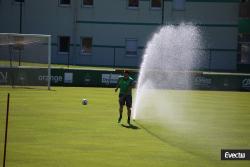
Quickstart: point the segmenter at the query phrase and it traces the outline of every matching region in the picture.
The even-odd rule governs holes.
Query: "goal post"
[[[51,88],[51,36],[49,35],[47,36],[48,40],[48,90],[52,89]]]
[[[25,86],[46,86],[50,91],[51,87],[51,35],[37,34],[29,34],[7,33],[0,33],[0,85]]]

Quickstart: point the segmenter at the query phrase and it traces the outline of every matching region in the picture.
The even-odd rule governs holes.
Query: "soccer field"
[[[11,95],[7,159],[6,166],[11,167],[13,166],[26,167],[32,166],[41,167],[69,166],[74,167],[82,166],[93,167],[167,167],[219,167],[223,166],[236,167],[250,167],[250,161],[220,161],[220,149],[225,148],[231,148],[250,149],[250,93],[242,92],[188,91],[166,91],[171,93],[185,109],[189,118],[201,119],[203,126],[196,128],[192,131],[188,127],[186,133],[182,133],[173,130],[169,127],[162,127],[158,124],[141,120],[134,122],[132,128],[126,125],[126,111],[122,121],[123,126],[117,123],[118,111],[117,93],[112,88],[87,88],[53,87],[52,91],[37,89],[14,88],[0,87],[0,164],[2,164],[3,150],[3,142],[4,120],[6,105],[6,98],[8,91]],[[82,106],[81,101],[82,97],[88,99],[89,103],[87,106]],[[185,103],[181,101],[180,97],[188,99]]]

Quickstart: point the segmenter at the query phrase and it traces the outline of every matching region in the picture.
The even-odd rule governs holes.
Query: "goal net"
[[[51,70],[50,66],[51,62],[51,35],[29,34],[3,33],[0,33],[0,85],[11,85],[12,87],[19,86],[42,86],[48,88],[50,91],[51,81]]]

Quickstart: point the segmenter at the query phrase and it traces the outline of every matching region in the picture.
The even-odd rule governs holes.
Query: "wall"
[[[94,0],[94,7],[90,8],[83,7],[80,0],[72,0],[72,4],[67,7],[60,7],[57,0],[45,0],[41,1],[37,0],[26,0],[23,9],[23,33],[50,34],[53,36],[52,59],[53,63],[68,64],[68,54],[64,55],[58,54],[58,36],[63,35],[71,36],[71,43],[69,60],[70,64],[92,65],[113,66],[139,66],[141,62],[143,51],[147,42],[155,31],[161,26],[162,10],[151,9],[150,4],[150,0],[140,0],[139,9],[129,9],[127,6],[127,0]],[[164,0],[164,24],[178,24],[183,21],[187,22],[191,22],[199,26],[203,35],[204,43],[201,48],[205,50],[204,58],[208,62],[203,62],[204,66],[198,67],[199,69],[212,70],[222,70],[232,71],[236,70],[237,39],[238,29],[238,8],[239,2],[235,0],[222,0],[218,1],[202,0],[187,0],[184,11],[176,11],[172,8],[173,4],[172,0]],[[13,4],[13,0],[2,0],[0,7],[0,19],[3,20],[0,28],[0,32],[19,32],[19,5]],[[93,37],[93,52],[92,56],[83,56],[80,52],[80,37],[87,36]],[[125,42],[127,38],[136,38],[138,41],[138,55],[134,57],[129,57],[125,55]]]

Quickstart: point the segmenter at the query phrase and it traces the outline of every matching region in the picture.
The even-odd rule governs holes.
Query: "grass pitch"
[[[117,95],[112,88],[68,88],[56,87],[51,91],[35,89],[29,89],[0,87],[0,162],[2,165],[2,160],[4,120],[7,91],[11,94],[7,163],[8,167],[15,166],[26,167],[30,166],[45,167],[65,166],[110,167],[167,167],[184,167],[182,166],[195,167],[205,166],[209,167],[232,166],[245,167],[250,166],[250,161],[220,161],[220,149],[212,150],[209,146],[213,147],[213,143],[221,143],[220,132],[233,132],[239,136],[228,137],[224,142],[226,146],[249,149],[250,145],[250,93],[236,92],[171,91],[172,95],[177,96],[188,97],[192,96],[192,105],[181,104],[185,106],[189,116],[204,119],[204,114],[208,116],[208,120],[212,121],[210,126],[204,128],[202,133],[215,131],[213,140],[205,140],[204,136],[196,135],[191,142],[189,133],[183,136],[174,131],[169,130],[143,121],[138,122],[133,122],[134,128],[127,127],[126,122],[126,114],[124,111],[123,126],[117,124],[118,112],[118,108]],[[228,118],[234,120],[231,125],[218,127],[211,125],[221,125],[212,123],[221,122]],[[87,98],[89,103],[86,107],[81,104],[81,98]],[[209,117],[209,112],[218,113],[218,117]],[[196,147],[196,142],[206,146]],[[198,110],[203,110],[202,114],[197,114]],[[201,108],[210,108],[205,111]],[[219,115],[227,115],[223,118]],[[219,145],[214,148],[221,148]]]

